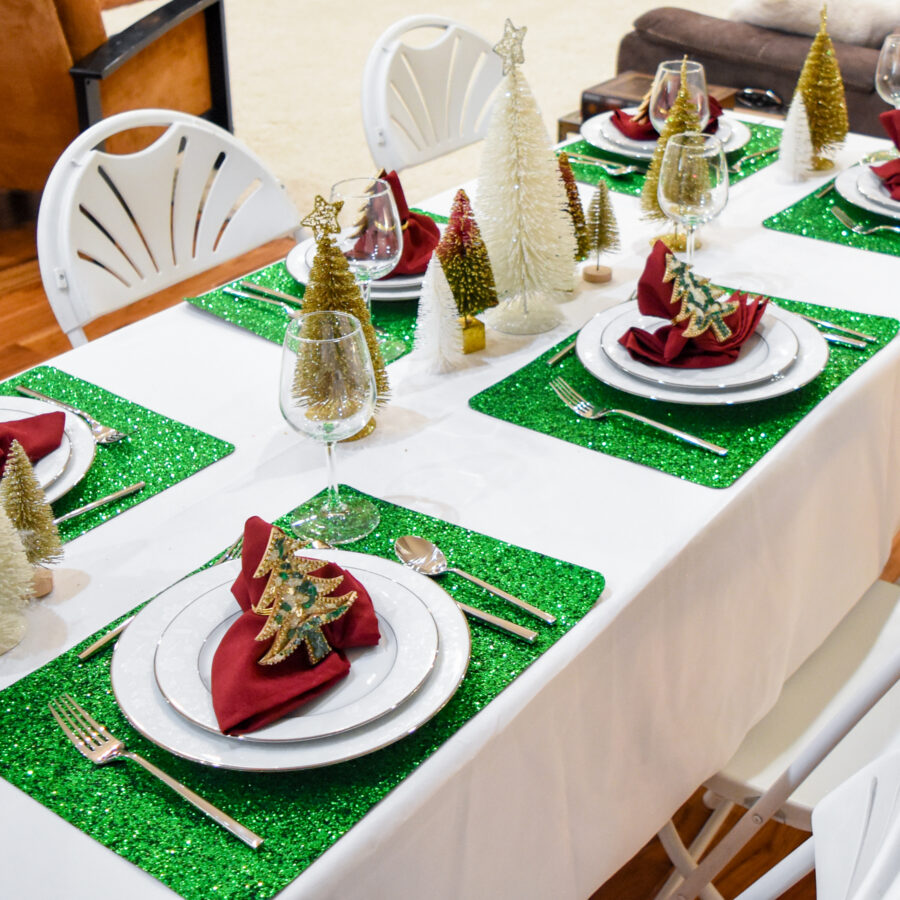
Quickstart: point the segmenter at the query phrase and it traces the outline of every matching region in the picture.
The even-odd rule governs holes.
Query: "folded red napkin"
[[[13,442],[18,441],[33,464],[56,449],[62,440],[65,421],[65,412],[51,412],[0,424],[0,476],[4,470],[6,459]]]
[[[403,232],[403,246],[401,258],[397,265],[387,278],[399,275],[421,274],[425,272],[433,251],[441,237],[437,224],[428,216],[410,211],[398,176],[395,171],[387,173],[383,171],[378,176],[387,181],[391,187],[401,220]]]
[[[619,108],[612,113],[611,121],[625,136],[633,140],[656,140],[658,134],[649,119],[639,122],[634,122],[634,117],[624,112]],[[705,133],[714,134],[718,129],[718,120],[723,111],[718,101],[712,95],[708,96],[710,111],[710,115],[708,123],[705,129]]]
[[[893,199],[900,200],[900,159],[896,159],[879,166],[871,166],[872,170],[882,181]],[[900,149],[900,108],[881,113],[879,117],[883,127],[897,148]]]
[[[261,642],[255,639],[267,621],[267,616],[254,612],[271,578],[278,578],[275,573],[253,577],[267,551],[271,537],[278,537],[282,532],[258,517],[251,517],[245,524],[241,571],[232,587],[232,592],[244,613],[228,630],[214,654],[211,677],[212,700],[219,727],[223,733],[235,735],[251,732],[273,722],[314,698],[348,674],[351,665],[342,650],[350,647],[376,645],[380,638],[377,620],[368,592],[349,572],[332,563],[323,563],[308,573],[312,578],[344,578],[332,593],[340,596],[355,590],[356,597],[348,611],[338,619],[322,626],[321,631],[333,650],[315,665],[302,645],[278,664],[262,666],[259,661],[276,638]]]
[[[693,317],[676,322],[676,318],[682,311],[681,300],[673,300],[674,280],[663,281],[672,253],[662,241],[657,241],[649,257],[637,288],[638,308],[642,314],[670,320],[671,324],[662,326],[653,333],[636,327],[629,329],[618,341],[629,350],[633,358],[652,364],[683,368],[709,368],[728,364],[737,358],[740,347],[755,332],[769,299],[751,298],[741,292],[717,301],[726,312],[696,337],[685,336],[695,321]],[[720,340],[722,323],[729,333]]]

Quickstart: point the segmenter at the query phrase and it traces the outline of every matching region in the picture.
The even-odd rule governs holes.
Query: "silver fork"
[[[641,415],[621,409],[599,407],[582,397],[563,377],[557,377],[550,382],[550,386],[564,404],[579,416],[593,420],[601,419],[610,415],[618,415],[635,420],[669,434],[685,442],[724,457],[729,452],[725,448]]]
[[[128,435],[109,426],[103,425],[86,412],[59,400],[22,385],[17,385],[16,390],[21,394],[53,404],[80,417],[88,424],[96,442],[100,444],[107,444],[114,443],[123,439]]]
[[[900,226],[884,225],[876,225],[868,228],[855,221],[842,209],[836,206],[831,206],[831,213],[847,228],[854,233],[862,235],[870,235],[874,233],[886,231],[900,234]]]
[[[733,174],[740,174],[741,168],[745,162],[761,156],[772,154],[779,150],[779,146],[774,146],[766,148],[747,154],[732,164],[728,166],[728,171]]]
[[[103,765],[121,759],[127,759],[137,763],[183,797],[195,807],[254,850],[264,842],[262,838],[197,794],[139,755],[126,749],[123,742],[114,737],[107,729],[93,718],[69,694],[64,694],[47,704],[55,720],[80,753],[96,765]]]
[[[121,634],[134,618],[133,614],[117,626],[104,634],[84,650],[77,654],[79,660],[85,660],[91,657]],[[241,554],[243,543],[243,532],[235,541],[213,559],[210,568],[236,558]],[[172,587],[187,578],[190,573],[188,573],[168,587]],[[155,599],[161,592],[149,599]]]

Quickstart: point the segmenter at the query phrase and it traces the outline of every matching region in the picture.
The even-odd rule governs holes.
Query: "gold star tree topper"
[[[506,75],[518,66],[524,63],[524,55],[522,45],[528,27],[516,28],[508,17],[505,21],[503,37],[492,49],[501,57],[503,63],[502,74]]]
[[[332,649],[321,629],[325,625],[340,618],[348,612],[357,597],[356,590],[334,597],[331,593],[343,582],[343,575],[325,579],[308,574],[324,566],[323,560],[304,558],[300,552],[305,542],[290,538],[278,529],[273,528],[263,557],[254,574],[254,578],[269,575],[265,590],[252,611],[269,618],[254,640],[263,641],[275,636],[271,646],[257,662],[262,665],[274,665],[286,659],[301,645],[305,645],[311,665],[320,662]]]
[[[343,205],[343,201],[338,201],[331,203],[325,200],[320,194],[315,197],[313,211],[302,220],[300,224],[311,229],[317,242],[324,236],[330,234],[336,234],[340,232],[337,217]]]
[[[682,336],[688,338],[698,337],[711,328],[718,343],[725,341],[732,333],[723,319],[738,309],[738,301],[720,303],[717,298],[723,296],[725,292],[710,285],[708,279],[696,275],[692,272],[689,264],[678,261],[673,254],[667,254],[665,271],[663,282],[673,281],[672,301],[681,303],[681,308],[672,321],[676,323],[686,320],[690,321]]]

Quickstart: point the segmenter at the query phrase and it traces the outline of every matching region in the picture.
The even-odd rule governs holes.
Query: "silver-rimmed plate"
[[[381,639],[376,646],[352,648],[345,652],[352,665],[347,676],[314,700],[272,724],[244,736],[243,740],[265,742],[296,741],[320,738],[359,727],[395,709],[417,691],[432,670],[438,647],[438,634],[434,620],[425,604],[408,588],[378,573],[368,573],[364,581],[377,615]],[[219,734],[219,729],[212,703],[211,674],[213,657],[226,632],[242,613],[229,589],[235,577],[224,575],[222,582],[197,596],[164,630],[156,650],[154,669],[159,689],[176,710],[200,727]]]
[[[652,332],[669,323],[661,318],[641,315],[636,300],[616,308],[622,312],[606,324],[601,336],[601,345],[605,354],[616,366],[632,376],[651,383],[689,390],[733,390],[768,381],[782,374],[793,365],[799,353],[799,342],[791,326],[778,309],[769,305],[756,330],[743,344],[736,359],[727,365],[710,368],[681,368],[652,365],[633,358],[619,340],[628,329],[635,327]]]
[[[88,425],[78,416],[66,411],[63,436],[59,447],[34,465],[34,471],[49,503],[54,502],[78,484],[91,467],[96,451],[96,443]],[[58,407],[46,402],[29,398],[0,396],[0,422],[7,422],[42,414],[61,411]]]
[[[895,215],[900,216],[900,201],[892,198],[887,188],[881,180],[872,170],[869,166],[859,166],[859,171],[857,179],[857,188],[862,195]]]
[[[173,709],[157,687],[153,666],[156,645],[168,624],[195,595],[220,583],[223,576],[235,577],[241,565],[237,561],[205,570],[185,593],[182,581],[145,606],[118,640],[111,664],[111,679],[117,702],[132,726],[152,742],[175,755],[209,766],[248,771],[284,771],[320,767],[363,756],[397,741],[416,730],[438,712],[456,692],[468,666],[470,647],[469,631],[464,616],[449,595],[433,581],[395,562],[348,551],[303,551],[310,556],[330,560],[346,568],[364,584],[369,574],[378,574],[411,590],[430,611],[439,634],[439,648],[434,668],[419,690],[397,709],[366,725],[332,736],[299,742],[259,743],[212,733],[193,724]]]
[[[630,394],[650,399],[689,405],[728,405],[760,401],[792,392],[806,385],[824,369],[828,359],[828,345],[818,330],[812,325],[799,317],[780,308],[776,310],[770,305],[769,310],[776,312],[789,324],[799,342],[799,351],[796,361],[783,373],[766,382],[725,390],[694,390],[652,383],[625,372],[612,362],[602,348],[602,336],[605,328],[620,312],[620,307],[615,306],[598,314],[583,327],[577,339],[576,352],[584,367],[600,381]]]
[[[382,301],[416,299],[420,296],[424,274],[396,276],[371,282],[370,291],[370,299]],[[303,285],[307,283],[315,251],[315,239],[309,238],[296,245],[288,254],[285,260],[285,266],[290,275]]]
[[[650,160],[655,152],[656,140],[636,141],[625,137],[611,122],[612,110],[590,118],[581,125],[581,135],[589,143],[605,151],[640,160]],[[745,123],[724,113],[719,119],[724,150],[727,154],[739,150],[749,142],[752,136],[750,129]]]
[[[868,167],[857,165],[843,171],[836,178],[834,183],[835,189],[840,196],[848,202],[860,208],[884,217],[895,219],[900,219],[900,205],[896,208],[891,208],[884,202],[874,200],[862,192],[859,183],[861,176],[866,172],[877,181],[877,177],[869,171]]]

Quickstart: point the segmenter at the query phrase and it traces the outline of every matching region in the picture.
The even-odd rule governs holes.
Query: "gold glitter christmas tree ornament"
[[[717,300],[726,293],[722,290],[711,286],[708,279],[696,275],[689,264],[681,262],[672,254],[667,254],[663,282],[673,282],[672,301],[681,303],[680,309],[673,319],[675,323],[689,320],[688,326],[683,333],[684,338],[698,337],[710,329],[720,344],[733,334],[723,319],[737,310],[738,301],[721,303]]]
[[[802,95],[808,121],[813,154],[812,159],[812,169],[820,171],[830,169],[834,164],[830,157],[846,137],[849,128],[844,85],[832,42],[827,31],[826,7],[822,6],[820,17],[820,28],[813,41],[797,83],[796,91]]]
[[[355,589],[338,596],[332,594],[341,584],[345,577],[323,578],[308,574],[325,566],[324,561],[303,557],[301,551],[307,542],[289,537],[273,526],[265,553],[253,576],[257,578],[268,575],[266,586],[252,612],[267,616],[267,621],[254,640],[264,641],[274,637],[271,646],[257,662],[261,665],[272,665],[282,662],[301,646],[305,646],[311,665],[319,662],[333,650],[321,629],[325,625],[340,618],[349,611],[357,596]]]

